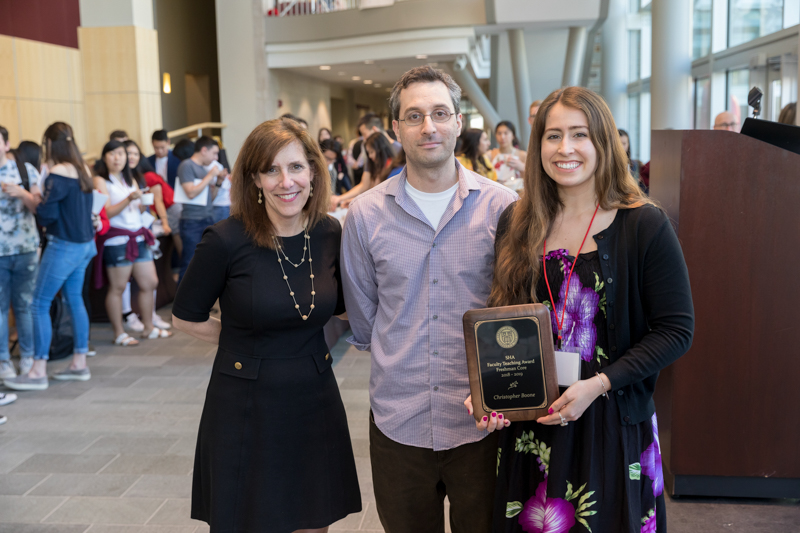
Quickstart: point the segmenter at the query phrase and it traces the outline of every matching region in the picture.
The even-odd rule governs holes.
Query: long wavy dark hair
[[[365,150],[367,146],[375,152],[376,158],[373,162],[372,167],[374,171],[373,181],[372,186],[376,185],[385,180],[388,174],[387,162],[392,160],[394,156],[391,144],[382,132],[376,132],[369,136],[365,142]]]
[[[462,143],[460,151],[462,155],[472,163],[473,170],[479,173],[479,165],[484,168],[487,172],[492,169],[487,164],[484,157],[478,153],[481,138],[485,131],[475,128],[467,128],[460,136]]]
[[[543,243],[552,226],[553,221],[563,207],[556,183],[544,170],[541,156],[542,142],[549,113],[557,103],[584,112],[588,121],[590,139],[597,153],[597,167],[594,175],[596,196],[601,208],[607,210],[632,208],[654,203],[643,194],[628,169],[628,158],[623,148],[613,116],[605,101],[591,90],[580,87],[567,87],[550,94],[541,105],[532,128],[524,177],[524,189],[520,199],[514,206],[508,225],[508,230],[498,238],[493,282],[488,304],[491,307],[537,302],[536,288],[541,272],[541,255]]]
[[[55,122],[48,127],[44,133],[42,144],[45,150],[45,157],[46,161],[51,161],[56,164],[65,163],[71,164],[75,169],[77,173],[81,190],[86,193],[93,191],[93,186],[92,179],[87,170],[86,165],[76,144],[74,138],[74,134],[71,126],[63,122]]]

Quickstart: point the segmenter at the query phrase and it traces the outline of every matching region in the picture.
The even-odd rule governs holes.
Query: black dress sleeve
[[[173,307],[173,315],[178,318],[190,322],[204,322],[208,320],[211,309],[224,290],[227,282],[229,254],[225,240],[216,227],[212,226],[206,229],[187,270],[178,288]]]
[[[675,361],[690,349],[694,330],[694,312],[688,271],[678,238],[666,214],[651,207],[652,217],[647,223],[654,231],[640,235],[639,252],[643,252],[642,300],[649,331],[644,337],[604,370],[614,389],[618,389],[652,376]]]
[[[340,259],[341,246],[342,228],[338,220],[333,219],[331,223],[333,227],[333,232],[332,239],[335,244],[335,258],[334,273],[337,286],[337,304],[334,313],[335,316],[343,313],[346,311],[343,291],[343,287],[341,274]]]

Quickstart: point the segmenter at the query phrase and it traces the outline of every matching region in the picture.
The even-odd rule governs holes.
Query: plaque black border
[[[480,386],[480,396],[483,409],[488,412],[503,412],[528,411],[532,409],[542,409],[547,407],[548,403],[548,399],[547,384],[544,367],[544,361],[541,329],[541,325],[537,317],[533,316],[528,316],[524,317],[511,317],[496,319],[490,319],[477,321],[472,329],[475,336],[476,347],[478,344],[478,331],[479,326],[486,323],[515,321],[520,320],[529,320],[535,323],[538,333],[540,356],[540,366],[542,373],[542,383],[545,397],[542,403],[536,406],[521,408],[494,409],[486,405],[485,401],[483,381],[482,378],[483,373],[479,371],[478,375]],[[480,350],[476,350],[476,359],[480,370],[481,364]]]

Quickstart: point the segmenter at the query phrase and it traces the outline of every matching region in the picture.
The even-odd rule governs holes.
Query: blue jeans
[[[183,248],[180,265],[179,284],[182,279],[194,254],[196,246],[198,245],[206,228],[214,224],[213,218],[207,218],[199,220],[191,220],[181,219],[180,224],[180,233],[183,244]]]
[[[35,344],[34,358],[38,360],[48,360],[52,335],[52,327],[50,313],[51,303],[58,292],[62,287],[72,315],[74,342],[74,352],[80,354],[88,352],[89,318],[83,300],[82,294],[87,265],[97,253],[94,240],[83,243],[75,243],[50,236],[39,267],[33,299],[34,338]]]
[[[31,307],[36,276],[37,256],[36,252],[14,255],[0,256],[0,361],[7,361],[11,358],[8,347],[9,329],[8,324],[9,306],[13,306],[21,357],[32,357],[34,353],[34,340],[32,311]]]
[[[214,223],[216,223],[229,218],[230,214],[230,206],[213,206],[213,219]]]

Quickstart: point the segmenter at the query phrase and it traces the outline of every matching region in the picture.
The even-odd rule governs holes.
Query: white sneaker
[[[140,333],[144,331],[144,325],[139,318],[135,313],[130,313],[127,317],[124,322],[124,327],[129,330]]]
[[[171,329],[172,325],[164,320],[158,315],[154,313],[153,315],[152,322],[154,326],[162,330]]]
[[[20,370],[19,372],[21,375],[25,375],[29,373],[33,365],[34,359],[31,355],[30,357],[21,357],[19,366]]]
[[[14,367],[10,361],[0,361],[0,379],[10,379],[16,377],[17,373]]]
[[[9,404],[17,400],[17,395],[13,393],[0,393],[0,406],[3,406]]]

